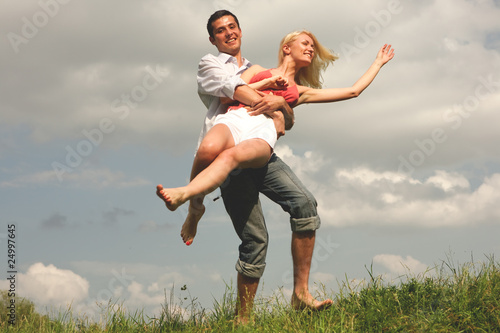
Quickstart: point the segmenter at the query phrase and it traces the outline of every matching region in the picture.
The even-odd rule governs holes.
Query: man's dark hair
[[[240,27],[239,22],[236,16],[229,11],[227,10],[219,10],[215,12],[210,16],[210,17],[207,24],[207,30],[210,36],[210,37],[214,38],[213,28],[212,23],[224,16],[232,16],[234,19],[239,29]]]

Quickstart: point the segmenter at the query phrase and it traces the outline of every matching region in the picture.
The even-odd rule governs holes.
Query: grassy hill
[[[0,322],[0,332],[191,332],[382,332],[500,332],[500,269],[492,257],[487,262],[462,264],[458,267],[445,263],[419,276],[403,276],[397,284],[384,282],[382,276],[375,276],[369,271],[371,279],[354,287],[347,281],[343,282],[339,292],[334,295],[323,290],[321,297],[328,297],[335,300],[334,306],[321,312],[297,311],[290,308],[288,301],[278,291],[274,297],[256,299],[252,325],[236,327],[232,320],[235,298],[232,288],[228,287],[222,299],[214,301],[214,310],[209,311],[200,307],[195,298],[181,301],[181,306],[176,302],[173,291],[165,297],[162,314],[152,319],[141,312],[127,313],[117,304],[110,302],[103,312],[102,318],[98,323],[85,318],[74,318],[70,309],[54,318],[36,313],[33,304],[27,300],[17,300],[18,306],[15,325],[9,324],[6,310],[9,300],[6,292],[2,292]]]

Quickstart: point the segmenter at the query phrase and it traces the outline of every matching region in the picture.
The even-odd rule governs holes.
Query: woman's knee
[[[268,162],[271,155],[272,150],[267,142],[263,140],[259,139],[251,139],[240,142],[240,144],[236,146],[223,152],[228,155],[226,156],[229,160],[233,160],[236,162],[236,166],[242,168],[256,168],[264,166]]]
[[[236,148],[232,148],[224,150],[223,150],[217,157],[218,162],[220,163],[231,171],[240,167],[241,162],[240,157],[238,153],[235,149]]]
[[[204,161],[211,162],[223,151],[223,146],[218,143],[213,142],[209,141],[207,142],[203,141],[201,145],[199,147],[197,152],[197,156],[200,160]]]

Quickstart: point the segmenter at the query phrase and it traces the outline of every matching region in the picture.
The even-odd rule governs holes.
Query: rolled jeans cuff
[[[319,216],[312,216],[314,217],[300,218],[290,218],[290,223],[292,232],[299,232],[314,231],[318,229],[319,229],[321,222]]]
[[[237,272],[247,277],[252,278],[261,278],[264,272],[264,271],[266,264],[256,265],[249,264],[244,262],[239,259],[238,259],[235,267],[236,267]]]

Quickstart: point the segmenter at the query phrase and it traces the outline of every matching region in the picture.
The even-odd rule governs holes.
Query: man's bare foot
[[[181,205],[187,201],[184,191],[179,188],[174,188],[164,189],[161,184],[157,186],[157,195],[164,201],[166,205],[169,210],[174,211]]]
[[[255,323],[255,321],[248,316],[237,316],[239,315],[235,316],[234,323],[236,327],[241,326],[254,325]]]
[[[333,301],[330,299],[328,299],[321,301],[316,300],[308,291],[307,293],[303,293],[299,296],[295,293],[293,293],[291,303],[292,307],[297,310],[307,309],[315,311],[318,311],[326,309],[332,305]]]
[[[203,215],[205,211],[205,206],[202,204],[195,208],[191,203],[188,209],[188,214],[184,223],[181,230],[181,236],[183,240],[186,245],[191,245],[196,234],[197,230],[197,226],[199,221]]]

